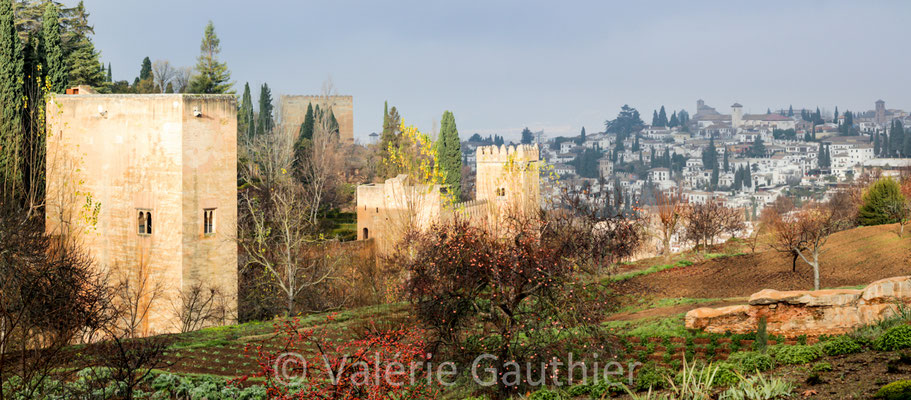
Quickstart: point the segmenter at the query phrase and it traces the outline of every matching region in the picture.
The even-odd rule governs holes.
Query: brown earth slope
[[[616,291],[622,294],[634,294],[673,298],[721,298],[747,296],[760,290],[768,288],[780,290],[804,290],[813,288],[813,270],[805,261],[798,259],[797,272],[792,272],[791,257],[775,251],[763,251],[752,254],[713,259],[684,268],[678,268],[636,277],[613,284]],[[911,274],[911,234],[899,239],[897,225],[887,225],[857,228],[838,233],[830,237],[820,258],[821,287],[829,288],[861,285],[884,278]]]

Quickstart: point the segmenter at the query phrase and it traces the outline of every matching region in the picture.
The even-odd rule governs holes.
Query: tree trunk
[[[797,261],[799,257],[799,253],[795,252],[792,252],[792,272],[796,272],[796,261]]]
[[[820,277],[819,270],[818,251],[814,249],[813,254],[813,265],[812,263],[814,274],[814,290],[820,290]]]

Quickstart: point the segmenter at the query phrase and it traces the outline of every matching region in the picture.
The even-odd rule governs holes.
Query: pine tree
[[[0,109],[2,109],[2,120],[0,120],[0,186],[0,194],[12,196],[20,186],[22,178],[19,163],[19,153],[21,145],[23,83],[24,57],[21,42],[16,31],[15,20],[11,0],[0,0]],[[8,199],[0,199],[1,202]]]
[[[196,67],[196,74],[194,78],[190,83],[189,88],[189,93],[212,94],[229,93],[233,84],[230,80],[230,73],[225,63],[219,61],[217,57],[220,52],[220,41],[216,34],[213,22],[209,21],[205,29],[200,48],[201,52]]]
[[[56,5],[52,2],[48,2],[43,18],[43,46],[45,54],[46,66],[46,79],[52,93],[64,93],[68,85],[68,75],[66,62],[61,40],[60,31],[59,12]]]
[[[893,179],[887,177],[880,179],[871,186],[863,196],[863,203],[859,210],[857,218],[859,224],[864,226],[887,224],[897,222],[895,215],[895,211],[904,205],[905,200],[901,192],[900,185]]]
[[[667,126],[668,124],[668,120],[667,115],[665,109],[666,108],[662,105],[658,114],[658,121],[660,126]]]
[[[77,6],[69,11],[72,16],[68,21],[70,28],[66,30],[63,40],[68,68],[69,76],[69,85],[87,85],[97,88],[101,91],[107,91],[110,87],[103,64],[100,60],[100,54],[96,49],[89,35],[94,33],[88,21],[89,14],[85,9],[82,0]]]
[[[449,186],[449,190],[454,200],[459,201],[461,197],[461,178],[462,160],[461,145],[453,113],[449,111],[445,111],[442,116],[439,137],[437,143],[437,152],[439,159],[439,164],[445,175],[444,183]]]
[[[245,83],[240,108],[237,115],[238,121],[237,125],[238,131],[238,137],[245,137],[249,140],[252,136],[248,135],[250,131],[250,125],[254,123],[252,98],[249,83]]]
[[[524,144],[529,144],[533,143],[534,139],[534,135],[533,134],[528,127],[525,127],[521,133],[521,143]]]
[[[143,59],[140,72],[139,79],[140,81],[150,79],[152,78],[152,62],[148,56]]]
[[[265,82],[261,87],[261,91],[258,103],[259,107],[259,112],[257,116],[257,122],[256,131],[257,135],[263,135],[271,132],[274,126],[273,115],[273,108],[271,90]]]

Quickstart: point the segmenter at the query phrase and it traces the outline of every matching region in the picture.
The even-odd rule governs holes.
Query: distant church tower
[[[885,102],[880,99],[875,102],[875,111],[874,122],[880,125],[886,124],[885,106]]]
[[[738,103],[734,103],[731,107],[731,115],[732,129],[735,134],[743,127],[743,122],[742,105]]]

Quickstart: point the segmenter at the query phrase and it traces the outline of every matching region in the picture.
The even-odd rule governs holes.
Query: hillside
[[[651,296],[661,298],[719,298],[742,297],[767,288],[782,290],[800,290],[813,289],[812,268],[802,260],[798,260],[796,272],[792,272],[791,259],[788,255],[764,247],[755,253],[715,258],[683,268],[676,268],[630,278],[613,283],[614,290],[620,294]],[[883,278],[911,274],[911,234],[899,239],[897,224],[849,229],[831,236],[820,257],[821,286],[830,288],[861,285]]]

